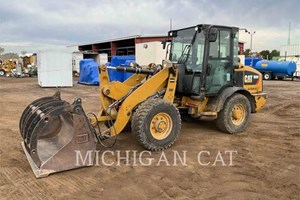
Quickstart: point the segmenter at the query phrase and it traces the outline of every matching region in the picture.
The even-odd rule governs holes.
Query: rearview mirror
[[[209,32],[209,42],[215,42],[217,39],[218,33],[218,29],[216,28],[211,28]]]

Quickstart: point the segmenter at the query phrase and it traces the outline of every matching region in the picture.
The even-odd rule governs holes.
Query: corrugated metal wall
[[[296,44],[298,45],[282,45],[280,48],[280,56],[293,56],[300,55],[300,44]]]

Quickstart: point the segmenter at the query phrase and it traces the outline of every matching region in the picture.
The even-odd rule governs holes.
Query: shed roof
[[[77,44],[71,45],[67,47],[79,46],[82,46],[95,44],[102,43],[118,41],[131,39],[140,38],[154,38],[169,37],[166,35],[133,35],[131,36],[124,37],[109,39],[96,41],[92,42]]]

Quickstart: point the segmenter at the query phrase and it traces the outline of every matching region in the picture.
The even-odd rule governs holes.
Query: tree
[[[21,54],[24,55],[28,52],[25,51],[21,51]]]
[[[13,59],[18,59],[19,57],[17,53],[4,53],[6,54],[2,54],[1,57],[1,58],[6,60]]]
[[[272,57],[269,50],[262,50],[259,54],[265,59],[272,59]]]
[[[280,52],[279,51],[274,49],[274,50],[271,51],[271,52],[268,50],[264,50],[260,52],[260,54],[264,59],[268,59],[269,60],[273,59],[273,57],[278,57],[280,56]]]
[[[0,55],[4,52],[4,48],[0,47]]]
[[[277,57],[281,56],[280,55],[280,51],[274,49],[274,50],[271,51],[271,54],[272,58]]]
[[[245,57],[249,57],[250,55],[251,50],[250,49],[246,49],[244,52]]]

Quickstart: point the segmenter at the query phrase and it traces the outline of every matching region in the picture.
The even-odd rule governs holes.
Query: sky
[[[15,52],[20,53],[21,51],[34,52],[41,49],[78,44],[133,35],[149,35],[153,34],[157,35],[166,34],[170,28],[170,19],[172,19],[172,28],[177,29],[204,23],[211,24],[234,26],[242,28],[246,28],[251,32],[256,32],[253,36],[253,51],[260,51],[266,49],[270,50],[279,49],[281,45],[286,45],[288,40],[289,26],[291,22],[290,41],[291,44],[300,44],[300,0],[186,0],[92,0],[25,0],[0,0],[0,47],[5,48],[5,53],[10,52]],[[244,48],[250,48],[250,35],[240,30],[240,41],[246,42]]]

